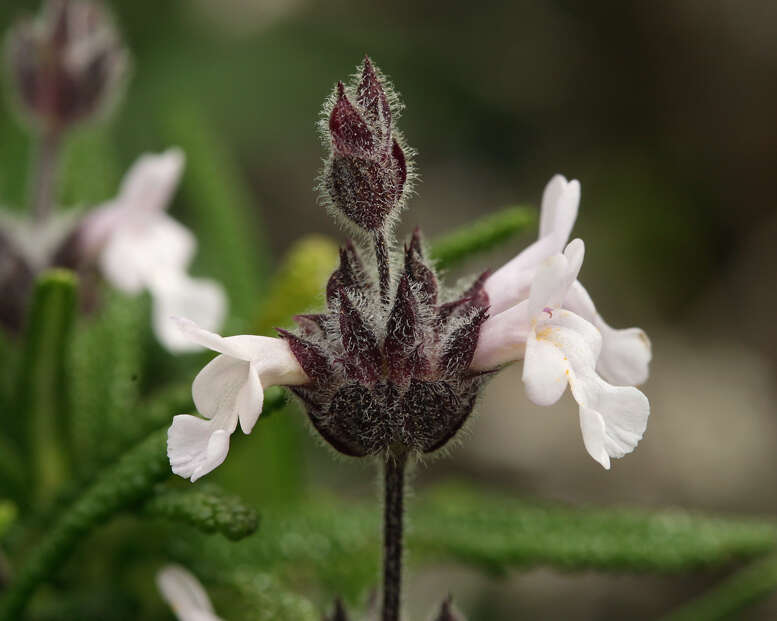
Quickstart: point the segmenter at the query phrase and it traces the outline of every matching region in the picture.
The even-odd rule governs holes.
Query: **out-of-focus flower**
[[[193,382],[192,393],[195,407],[206,419],[188,415],[176,415],[168,433],[168,455],[174,473],[194,481],[211,471],[223,462],[229,450],[230,437],[239,423],[244,433],[249,434],[261,414],[265,389],[274,385],[294,386],[309,382],[309,378],[292,353],[286,341],[276,338],[247,335],[224,337],[205,330],[190,321],[178,318],[174,322],[183,334],[194,343],[220,353],[202,369]]]
[[[158,590],[173,611],[179,621],[223,621],[221,617],[217,616],[205,589],[196,577],[184,567],[177,565],[167,565],[156,574],[156,582]]]
[[[577,216],[580,197],[580,185],[577,180],[567,181],[562,175],[556,175],[550,181],[544,191],[542,202],[539,238],[513,259],[491,275],[486,281],[484,288],[489,297],[491,314],[496,315],[525,299],[538,267],[546,258],[562,251],[567,242]],[[617,330],[610,327],[598,313],[594,304],[584,287],[577,280],[569,290],[563,305],[594,324],[602,334],[603,342],[602,351],[596,369],[609,381],[619,385],[638,385],[647,381],[651,356],[650,342],[643,330],[636,328]]]
[[[110,17],[102,5],[88,0],[49,0],[39,16],[22,20],[9,32],[7,44],[8,62],[23,109],[39,125],[48,131],[57,131],[71,124],[93,116],[101,111],[112,97],[127,71],[128,57]]]
[[[528,299],[486,321],[482,327],[472,366],[473,370],[486,370],[523,358],[523,379],[529,398],[538,405],[547,406],[559,400],[568,385],[579,406],[580,422],[584,443],[590,455],[605,468],[609,470],[611,457],[621,457],[634,449],[644,433],[649,415],[649,401],[639,390],[631,386],[613,386],[602,379],[595,370],[602,346],[602,335],[594,325],[564,307],[564,302],[582,266],[584,247],[581,240],[573,240],[563,253],[551,255],[536,268]]]
[[[153,326],[157,337],[164,346],[175,352],[190,351],[198,347],[183,336],[168,319],[172,315],[183,315],[191,318],[210,330],[220,329],[226,312],[226,298],[222,286],[212,280],[193,278],[187,272],[196,250],[196,239],[189,230],[165,213],[183,171],[184,157],[179,149],[172,149],[160,154],[144,154],[128,171],[122,183],[117,197],[88,214],[79,230],[76,244],[88,262],[95,261],[108,282],[123,292],[135,295],[146,289],[151,293],[153,304]]]

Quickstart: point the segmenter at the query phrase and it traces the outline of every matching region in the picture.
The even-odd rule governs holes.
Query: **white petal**
[[[223,463],[228,453],[230,433],[225,429],[218,426],[218,419],[208,420],[202,419],[189,415],[176,415],[168,432],[167,451],[173,473],[194,482]],[[235,415],[234,425],[238,421]]]
[[[240,342],[233,339],[240,337],[231,337],[225,338],[211,331],[204,329],[191,320],[186,318],[173,316],[171,319],[178,327],[182,334],[192,342],[201,346],[246,362],[250,360],[250,355],[238,346]]]
[[[221,411],[232,411],[237,414],[238,396],[243,387],[249,380],[249,363],[223,354],[216,357],[205,366],[196,376],[192,385],[192,392],[193,400],[198,412],[207,418],[213,418]]]
[[[610,461],[610,457],[605,447],[606,429],[605,423],[603,417],[596,411],[581,405],[579,411],[580,424],[584,445],[589,454],[595,460],[602,465],[605,469],[609,470],[611,466]]]
[[[156,584],[162,596],[174,612],[179,621],[221,621],[216,615],[207,593],[197,578],[183,567],[176,565],[168,565],[158,572],[156,578]]]
[[[161,272],[154,277],[151,288],[153,304],[153,327],[158,340],[170,351],[175,353],[199,350],[201,346],[189,339],[171,319],[171,316],[183,316],[190,317],[205,330],[214,331],[221,327],[226,313],[226,297],[223,287],[217,282],[206,279],[194,279],[184,273],[170,272]]]
[[[652,355],[650,342],[644,331],[638,328],[632,328],[617,330],[610,327],[598,313],[592,300],[581,283],[577,281],[571,287],[564,301],[564,307],[592,322],[601,331],[603,338],[603,345],[601,355],[597,364],[597,371],[608,381],[617,385],[639,385],[647,380],[649,373],[649,365]]]
[[[609,460],[603,459],[602,447],[608,457],[618,458],[633,451],[643,436],[648,420],[650,409],[647,397],[636,388],[629,386],[612,386],[594,374],[582,377],[578,376],[572,384],[573,395],[580,405],[581,428],[585,445],[591,456],[605,467],[609,468]],[[597,415],[602,421],[595,423]]]
[[[263,388],[259,378],[259,370],[255,363],[251,363],[249,368],[248,379],[242,387],[238,395],[237,404],[238,408],[240,425],[244,434],[250,434],[262,411],[263,405]]]
[[[647,381],[649,373],[649,364],[652,356],[650,340],[641,328],[632,328],[615,330],[609,326],[601,319],[596,324],[603,336],[603,349],[597,365],[598,372],[606,379],[616,385],[625,386],[642,384]]]
[[[570,235],[576,219],[580,198],[580,183],[576,180],[568,181],[561,175],[555,175],[546,186],[542,201],[539,234],[540,238],[552,236],[557,243],[556,252],[560,252]]]
[[[144,218],[166,209],[181,177],[184,164],[184,155],[180,149],[174,148],[159,154],[145,154],[138,158],[126,174],[120,187],[118,199],[124,204],[130,206],[136,219]]]
[[[527,310],[529,304],[525,301],[505,311],[488,318],[481,327],[477,345],[470,368],[475,371],[491,370],[503,364],[521,359],[524,355],[526,343],[530,330],[530,325]]]
[[[584,245],[582,240],[576,239],[568,245],[563,255],[559,254],[554,255],[545,260],[538,268],[531,285],[529,296],[529,317],[535,319],[545,312],[544,308],[555,308],[561,306],[572,284],[576,279],[581,267],[584,254]]]
[[[601,336],[593,325],[567,310],[557,309],[545,312],[544,316],[536,320],[534,328],[528,338],[523,373],[523,378],[529,398],[538,405],[550,405],[556,402],[563,393],[568,382],[573,386],[577,373],[587,373],[593,370],[601,345]]]
[[[534,330],[527,340],[522,379],[525,385],[528,398],[534,403],[541,406],[548,406],[557,402],[566,389],[569,373],[569,362],[560,349],[545,339],[537,339]]]

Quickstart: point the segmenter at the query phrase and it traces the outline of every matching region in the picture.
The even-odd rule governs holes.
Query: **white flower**
[[[580,194],[580,185],[577,180],[567,181],[562,175],[555,175],[544,190],[541,208],[539,239],[488,278],[485,284],[485,290],[489,295],[491,315],[495,315],[508,310],[526,297],[538,267],[548,257],[561,252],[567,242],[577,216]],[[562,305],[595,325],[603,335],[602,352],[596,368],[607,380],[619,385],[637,385],[645,382],[648,377],[651,354],[650,340],[640,328],[617,330],[610,327],[597,312],[592,300],[583,286],[577,281],[569,291]]]
[[[229,449],[230,437],[239,423],[244,433],[250,433],[262,410],[265,387],[276,385],[299,385],[307,383],[309,379],[295,358],[285,340],[262,336],[242,335],[225,338],[201,328],[189,319],[173,318],[181,332],[192,342],[221,353],[202,369],[193,382],[192,393],[195,406],[205,419],[189,415],[176,415],[168,433],[168,454],[173,472],[178,475],[195,481],[224,462]]]
[[[157,573],[156,578],[157,587],[162,596],[171,608],[179,621],[222,621],[221,617],[217,616],[206,592],[199,580],[189,571],[178,565],[167,565]]]
[[[81,231],[80,241],[87,255],[95,258],[104,276],[113,286],[126,293],[135,294],[147,289],[152,295],[154,327],[158,340],[172,352],[183,352],[198,349],[197,345],[185,339],[167,319],[171,314],[191,316],[208,329],[214,330],[220,327],[226,313],[226,296],[221,285],[212,280],[192,278],[187,272],[196,251],[196,239],[190,231],[165,213],[183,170],[184,156],[179,149],[171,149],[161,154],[146,154],[140,157],[125,175],[117,197],[89,214]]]
[[[561,397],[568,385],[579,406],[580,422],[584,444],[590,455],[606,469],[610,468],[610,458],[618,458],[633,450],[643,435],[649,414],[649,401],[639,390],[631,386],[613,386],[602,379],[595,371],[602,347],[602,334],[592,323],[564,307],[570,288],[574,286],[583,261],[584,247],[582,240],[573,240],[562,254],[555,254],[546,259],[536,268],[527,299],[509,309],[490,318],[483,324],[472,365],[473,370],[491,369],[508,362],[524,357],[523,378],[529,399],[538,405],[552,405]]]

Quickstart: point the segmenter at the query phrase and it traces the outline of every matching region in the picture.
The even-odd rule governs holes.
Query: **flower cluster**
[[[602,320],[578,278],[585,250],[581,239],[566,244],[576,217],[580,194],[580,183],[555,176],[543,196],[539,239],[501,269],[475,277],[463,291],[451,291],[444,286],[417,230],[402,248],[394,248],[391,227],[408,191],[409,151],[394,126],[399,104],[385,81],[367,58],[351,87],[339,83],[325,110],[325,144],[329,151],[320,183],[330,210],[349,224],[356,236],[340,251],[340,263],[326,286],[327,307],[322,313],[298,315],[296,332],[280,330],[280,338],[245,336],[223,338],[179,319],[179,326],[192,340],[221,353],[196,377],[193,388],[196,407],[208,420],[180,414],[169,431],[168,451],[174,472],[194,480],[216,467],[226,458],[230,436],[239,421],[244,432],[249,432],[261,411],[262,389],[272,384],[288,386],[300,398],[315,429],[337,450],[350,456],[423,454],[441,449],[465,423],[486,380],[506,364],[524,359],[523,379],[529,399],[542,406],[557,402],[568,385],[579,407],[585,449],[606,469],[611,459],[632,451],[643,435],[649,413],[648,399],[634,386],[647,378],[651,344],[641,329],[613,330]]]

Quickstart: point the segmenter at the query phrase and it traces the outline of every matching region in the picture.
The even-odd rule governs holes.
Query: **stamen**
[[[549,318],[552,318],[552,309],[549,307],[545,307],[544,309],[543,307],[543,312],[547,313],[549,316]]]

